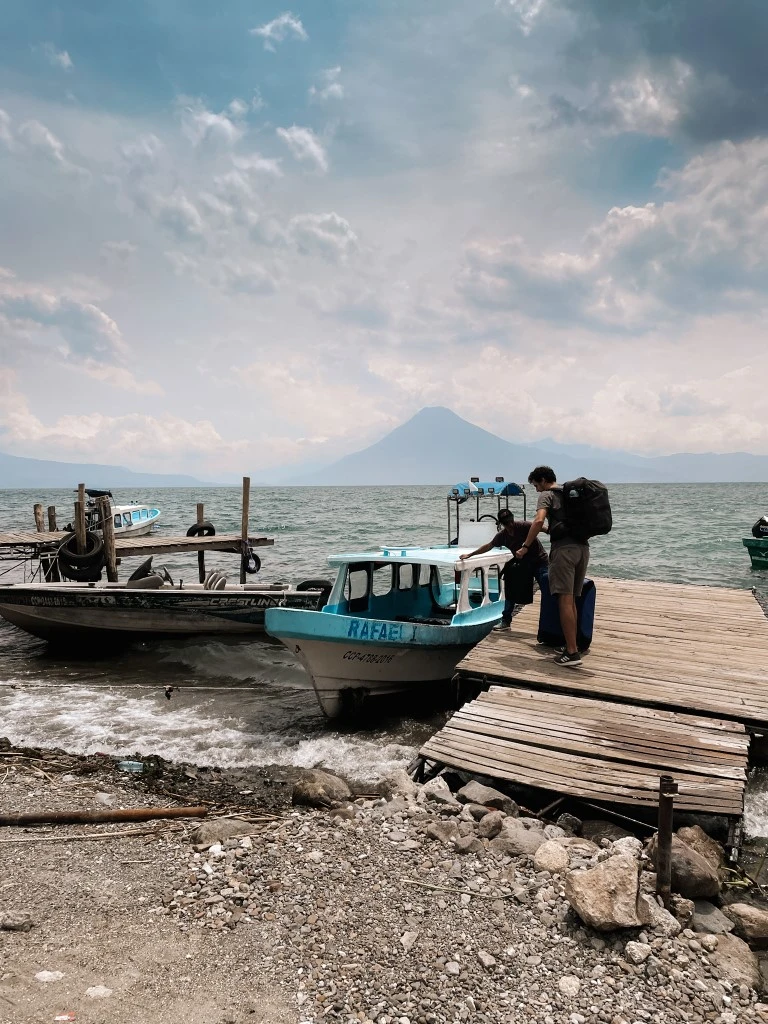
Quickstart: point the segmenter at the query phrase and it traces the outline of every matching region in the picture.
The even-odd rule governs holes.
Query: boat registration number
[[[347,634],[348,638],[398,642],[403,640],[403,628],[402,623],[391,623],[352,619],[349,624]]]

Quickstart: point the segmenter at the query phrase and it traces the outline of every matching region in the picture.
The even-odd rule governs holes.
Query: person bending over
[[[517,552],[516,558],[538,581],[540,574],[546,571],[548,563],[548,557],[544,548],[538,539],[519,556],[532,524],[527,521],[515,521],[513,513],[507,508],[501,508],[498,517],[500,529],[493,539],[470,553],[459,555],[461,561],[485,553],[496,547],[506,547],[513,552]],[[510,630],[515,601],[510,571],[511,563],[508,562],[502,573],[504,581],[505,602],[501,621],[494,627],[495,631]]]

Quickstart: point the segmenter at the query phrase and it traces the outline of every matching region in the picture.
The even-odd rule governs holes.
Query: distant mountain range
[[[119,466],[96,464],[80,464],[50,461],[19,457],[0,453],[0,488],[26,489],[35,487],[64,488],[75,488],[79,482],[85,482],[87,486],[95,488],[146,487],[190,487],[211,486],[191,476],[136,472]]]
[[[609,483],[624,482],[706,483],[711,482],[768,482],[768,457],[742,453],[677,454],[651,457],[579,444],[563,444],[547,438],[533,443],[512,443],[469,422],[444,407],[427,407],[368,447],[323,467],[275,472],[273,480],[283,484],[304,485],[449,484],[475,476],[492,480],[497,474],[517,482],[525,482],[531,469],[538,464],[551,464],[561,481],[583,475]],[[0,453],[0,488],[71,487],[84,480],[90,487],[196,487],[217,486],[186,475],[143,473],[111,465],[65,463],[17,457]]]
[[[507,480],[524,482],[532,468],[540,463],[552,465],[561,481],[583,475],[608,482],[768,482],[768,457],[743,453],[721,454],[683,454],[649,457],[584,445],[566,445],[547,439],[531,444],[511,443],[465,420],[445,407],[427,407],[369,447],[346,456],[327,466],[286,482],[306,485],[449,484],[473,475],[487,480],[503,474]]]

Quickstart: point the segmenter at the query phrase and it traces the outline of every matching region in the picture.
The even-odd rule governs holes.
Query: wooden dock
[[[118,557],[144,556],[205,551],[217,551],[241,554],[243,540],[240,534],[217,534],[213,536],[165,536],[159,532],[143,536],[115,536],[115,547]],[[57,548],[70,534],[62,531],[40,533],[30,531],[0,533],[0,558],[3,552],[26,552],[33,554]],[[263,535],[248,536],[247,543],[252,547],[261,547],[275,544],[273,539]]]
[[[741,724],[585,698],[495,686],[457,712],[446,726],[425,744],[419,754],[429,761],[585,799],[632,805],[657,805],[660,774],[672,774],[680,788],[674,802],[678,808],[734,816],[742,815],[749,737]]]
[[[425,760],[578,797],[631,805],[657,804],[660,774],[672,774],[681,788],[676,807],[734,816],[742,815],[750,730],[768,731],[768,620],[751,592],[732,589],[598,579],[594,642],[580,669],[570,670],[555,666],[552,651],[537,644],[538,599],[513,619],[511,632],[490,634],[457,665],[459,680],[490,690],[462,708],[419,752]]]
[[[492,634],[474,648],[456,667],[460,677],[478,682],[510,684],[555,691],[729,719],[762,731],[768,730],[768,620],[751,592],[733,589],[620,580],[598,579],[594,642],[580,669],[563,669],[554,664],[551,650],[537,645],[538,599],[513,619],[511,632]]]

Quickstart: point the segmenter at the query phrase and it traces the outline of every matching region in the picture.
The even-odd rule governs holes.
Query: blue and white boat
[[[86,523],[87,529],[99,531],[101,527],[101,513],[97,503],[98,498],[106,497],[109,501],[116,538],[124,535],[139,536],[149,534],[162,514],[158,508],[135,502],[125,505],[118,505],[114,502],[111,491],[105,490],[86,489],[85,493],[88,499],[86,507]]]
[[[456,533],[453,543],[440,547],[411,547],[387,544],[378,549],[335,555],[328,562],[339,570],[327,604],[320,610],[311,611],[287,608],[268,608],[265,617],[265,629],[298,657],[308,673],[323,712],[331,718],[358,707],[370,697],[409,692],[452,677],[457,662],[499,622],[504,607],[500,571],[513,555],[505,546],[463,561],[458,558],[493,538],[498,528],[495,515],[478,516],[477,520],[458,521],[458,505],[467,498],[463,487],[449,491],[449,533],[451,528],[451,501],[456,505]],[[501,500],[499,482],[482,493]],[[505,496],[524,493],[515,484],[504,486]],[[473,480],[472,497],[477,497],[478,488]]]

